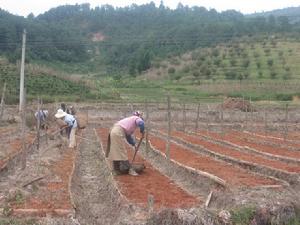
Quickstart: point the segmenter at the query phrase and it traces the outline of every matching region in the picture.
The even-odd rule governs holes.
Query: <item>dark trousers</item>
[[[113,169],[116,171],[121,173],[122,174],[126,174],[128,173],[130,168],[130,164],[128,160],[119,160],[117,161],[113,161]]]

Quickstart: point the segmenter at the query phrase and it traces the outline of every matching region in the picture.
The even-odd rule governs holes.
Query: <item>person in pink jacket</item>
[[[142,112],[137,111],[132,114],[134,115],[125,118],[121,120],[114,124],[110,132],[109,137],[109,142],[108,147],[106,151],[106,155],[112,162],[114,173],[119,174],[129,174],[134,176],[138,175],[134,169],[131,166],[129,162],[126,147],[127,143],[128,143],[135,147],[136,144],[134,136],[134,133],[137,128],[139,128],[143,138],[144,134],[145,126],[142,116]]]

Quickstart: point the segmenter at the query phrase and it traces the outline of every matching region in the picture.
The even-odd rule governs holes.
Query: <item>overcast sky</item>
[[[214,8],[219,12],[229,9],[234,9],[244,14],[257,12],[268,11],[275,9],[279,9],[287,7],[300,6],[300,0],[180,0],[164,0],[164,5],[174,9],[180,1],[183,5],[194,6],[202,6],[208,9]],[[150,0],[137,0],[135,1],[127,0],[62,0],[0,0],[0,8],[1,8],[13,14],[22,16],[26,16],[32,12],[36,16],[54,7],[67,4],[71,5],[75,4],[90,3],[91,7],[100,6],[105,4],[109,4],[115,6],[123,7],[135,3],[139,5],[151,2]],[[157,7],[160,3],[160,0],[153,0]]]

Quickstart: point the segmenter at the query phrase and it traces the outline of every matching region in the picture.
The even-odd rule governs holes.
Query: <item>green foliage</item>
[[[170,67],[169,69],[168,67],[168,73],[170,74],[174,74],[176,70],[174,67]]]
[[[233,224],[238,225],[245,225],[249,224],[252,218],[254,217],[255,213],[255,207],[247,206],[249,207],[245,207],[239,208],[237,209],[232,211],[232,218]]]
[[[95,98],[88,87],[82,82],[78,82],[73,81],[54,75],[49,75],[43,72],[36,74],[25,74],[25,83],[27,102],[37,98],[38,96],[42,99],[44,103],[54,102],[56,100],[68,99],[75,100],[82,100],[90,98]],[[5,62],[0,62],[0,89],[2,89],[2,86],[5,82],[7,85],[5,101],[6,104],[15,104],[19,102],[19,85],[20,79],[19,75],[16,70],[17,68]]]
[[[6,218],[0,218],[0,225],[39,225],[40,223],[35,219],[24,219],[10,218],[4,219]]]
[[[296,217],[289,219],[286,223],[286,225],[300,225],[300,217]]]
[[[140,73],[148,69],[155,58],[165,58],[170,55],[178,55],[199,47],[209,47],[232,40],[233,36],[238,37],[248,35],[269,33],[269,35],[290,32],[299,32],[299,24],[288,21],[292,18],[271,16],[267,19],[260,17],[249,18],[238,12],[232,10],[219,13],[214,10],[208,10],[202,7],[179,7],[174,10],[163,6],[163,2],[159,7],[152,2],[139,6],[135,4],[124,8],[115,8],[109,5],[105,5],[92,9],[89,4],[64,5],[50,10],[36,17],[32,15],[25,18],[12,15],[0,9],[0,52],[5,54],[11,62],[16,62],[20,57],[20,47],[23,28],[27,30],[27,60],[41,60],[49,62],[79,63],[82,67],[75,66],[76,70],[97,70],[97,67],[115,67],[120,71],[128,71],[135,77],[135,71]],[[233,55],[246,57],[247,53],[241,45],[234,45]],[[209,56],[215,58],[222,56],[224,60],[227,55],[222,53],[222,49],[218,47],[209,52]],[[280,44],[277,40],[272,39],[270,46],[274,48]],[[201,61],[208,55],[202,54],[195,57]],[[271,48],[265,48],[266,54],[271,55]],[[176,61],[174,65],[178,65],[181,61]],[[216,66],[220,60],[215,60]]]

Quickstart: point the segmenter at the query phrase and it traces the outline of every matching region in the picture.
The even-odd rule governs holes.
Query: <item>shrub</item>
[[[256,62],[256,65],[258,69],[261,67],[261,63],[260,62]]]
[[[276,79],[277,73],[275,71],[271,71],[270,74],[270,78],[272,79]]]
[[[190,71],[190,66],[189,65],[185,65],[182,70],[182,72],[187,73]]]
[[[173,74],[177,71],[176,70],[174,67],[170,67],[168,70],[168,74]]]
[[[274,63],[274,60],[272,59],[268,59],[267,62],[268,66],[272,67]]]
[[[225,73],[226,80],[227,79],[228,79],[232,80],[236,78],[237,76],[236,72],[234,71],[229,71]]]
[[[232,220],[234,224],[249,224],[251,220],[254,217],[255,213],[255,208],[253,207],[245,207],[237,209],[233,211],[232,212]]]
[[[291,101],[293,98],[293,94],[276,94],[275,98],[277,99],[275,100],[282,101]]]

